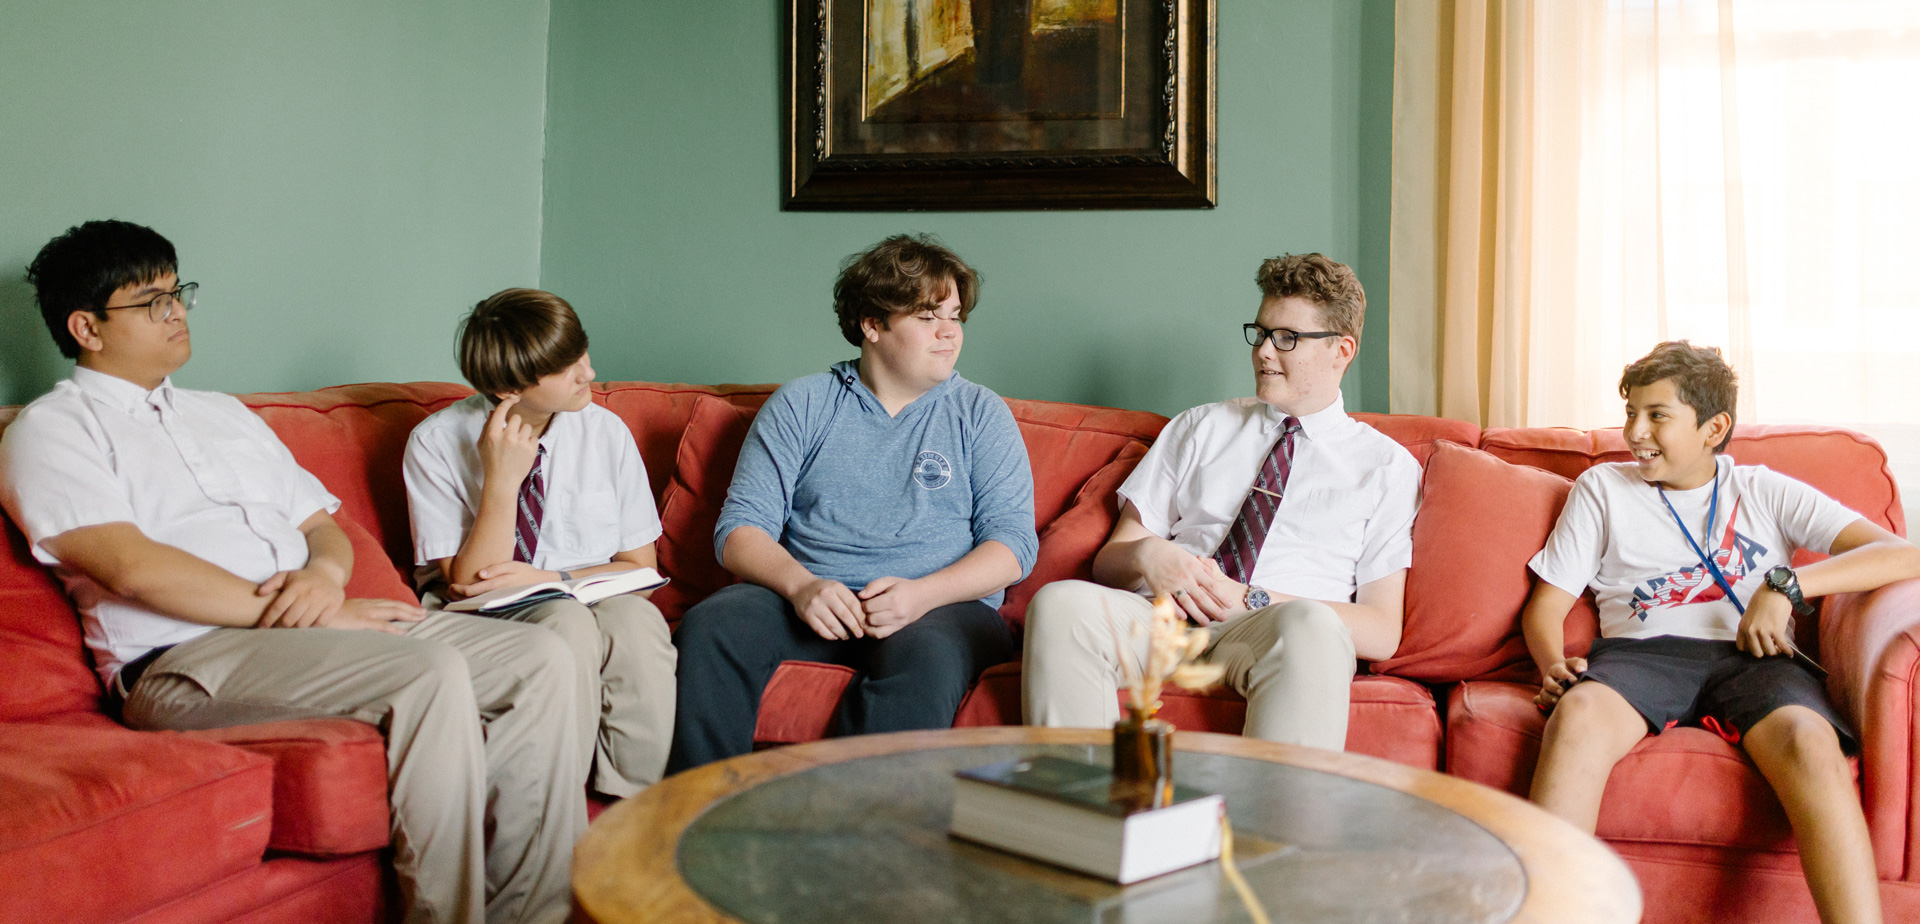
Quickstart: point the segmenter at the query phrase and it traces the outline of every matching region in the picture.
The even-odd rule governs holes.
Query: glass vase
[[[1153,710],[1129,706],[1121,720],[1114,724],[1112,749],[1113,769],[1112,798],[1140,809],[1157,808],[1171,804],[1173,781],[1171,765],[1173,750],[1172,743],[1173,725],[1153,717]]]

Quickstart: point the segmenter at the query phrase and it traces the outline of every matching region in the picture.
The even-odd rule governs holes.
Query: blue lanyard
[[[1744,616],[1745,608],[1721,570],[1703,550],[1702,545],[1694,539],[1690,531],[1681,520],[1666,495],[1664,487],[1656,485],[1662,499],[1674,521],[1703,565],[1740,614]],[[1718,480],[1717,465],[1705,539],[1711,542],[1717,517]]]

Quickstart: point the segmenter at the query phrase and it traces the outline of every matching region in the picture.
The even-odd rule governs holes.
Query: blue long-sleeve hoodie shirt
[[[878,577],[919,578],[952,564],[983,542],[997,540],[1015,553],[1023,577],[1032,569],[1037,553],[1031,468],[1015,421],[1003,400],[990,390],[954,374],[891,417],[858,376],[857,362],[844,360],[825,372],[789,382],[768,399],[749,429],[714,536],[717,556],[734,528],[751,525],[775,537],[810,572],[859,590]],[[982,601],[997,608],[1005,593],[999,591]]]

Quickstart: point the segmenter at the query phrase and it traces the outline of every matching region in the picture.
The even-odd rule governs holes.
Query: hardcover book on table
[[[951,835],[1125,884],[1217,859],[1221,851],[1223,797],[1173,784],[1170,792],[1148,793],[1127,784],[1116,785],[1109,768],[1055,757],[1047,756],[998,762],[957,772]]]

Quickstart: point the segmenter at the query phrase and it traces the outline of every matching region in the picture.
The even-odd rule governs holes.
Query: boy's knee
[[[1105,587],[1087,582],[1074,580],[1049,583],[1037,592],[1028,605],[1024,634],[1029,655],[1071,647],[1099,648],[1102,654],[1113,645],[1114,622],[1105,617],[1100,596]]]
[[[1790,705],[1775,710],[1751,728],[1744,739],[1749,750],[1759,747],[1774,751],[1788,766],[1799,768],[1826,768],[1845,763],[1845,759],[1836,731],[1826,718],[1806,706]]]
[[[1291,643],[1302,644],[1344,642],[1350,645],[1350,632],[1341,618],[1330,606],[1317,601],[1297,600],[1277,606],[1273,616],[1279,636]]]
[[[571,691],[576,663],[572,650],[559,633],[535,627],[538,631],[527,632],[519,653],[524,672],[530,683],[544,683],[553,685],[556,689]]]

